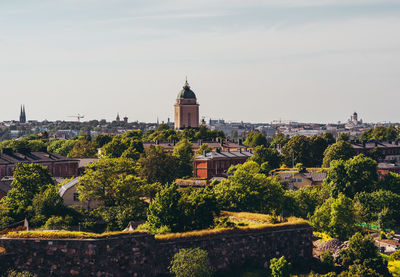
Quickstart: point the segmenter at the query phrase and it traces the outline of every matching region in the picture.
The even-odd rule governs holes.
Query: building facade
[[[185,85],[178,95],[176,102],[174,106],[175,110],[175,123],[174,125],[175,129],[194,128],[199,128],[199,104],[197,103],[197,99],[195,93],[191,89],[186,79]]]
[[[222,152],[218,148],[216,152],[205,153],[201,156],[196,157],[194,160],[194,177],[198,179],[204,179],[208,181],[215,177],[227,177],[227,171],[232,165],[241,164],[245,163],[252,155],[252,151],[243,151],[240,148],[239,151],[228,151]]]
[[[50,173],[53,177],[68,178],[78,176],[79,160],[68,158],[54,153],[36,152],[23,153],[13,152],[8,149],[3,149],[3,153],[0,154],[0,180],[4,177],[13,176],[13,173],[18,163],[36,163],[48,167]]]

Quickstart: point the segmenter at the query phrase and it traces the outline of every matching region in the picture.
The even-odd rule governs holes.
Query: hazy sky
[[[186,76],[200,103],[200,116],[238,121],[269,122],[275,119],[318,122],[331,122],[344,121],[356,110],[365,121],[400,121],[400,0],[142,0],[0,0],[0,91],[1,99],[0,120],[18,119],[20,104],[25,104],[28,119],[71,120],[68,116],[80,113],[88,119],[114,119],[118,112],[130,120],[149,121],[173,119],[173,105]]]

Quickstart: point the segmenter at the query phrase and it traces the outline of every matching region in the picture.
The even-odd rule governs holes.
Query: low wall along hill
[[[16,270],[26,270],[41,276],[152,276],[168,273],[168,266],[174,254],[182,248],[192,248],[199,247],[208,251],[211,264],[216,270],[228,269],[233,266],[237,267],[249,262],[255,265],[262,266],[273,257],[285,256],[289,261],[309,261],[312,257],[312,228],[307,224],[288,224],[280,226],[267,227],[262,229],[230,230],[225,232],[184,238],[173,237],[166,238],[160,237],[156,238],[151,234],[143,233],[129,234],[106,238],[84,239],[56,239],[14,238],[0,238],[0,245],[6,249],[8,257]]]

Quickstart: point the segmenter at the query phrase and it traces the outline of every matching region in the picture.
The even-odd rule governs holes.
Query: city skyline
[[[304,122],[343,123],[355,110],[367,122],[400,122],[399,100],[400,38],[396,35],[400,24],[400,2],[387,0],[346,1],[342,0],[228,1],[150,1],[143,3],[139,1],[55,1],[26,2],[4,1],[0,4],[0,21],[5,28],[0,31],[0,90],[3,97],[7,97],[7,104],[3,107],[0,120],[17,120],[20,104],[26,104],[27,120],[71,120],[70,115],[85,114],[85,120],[100,119],[114,120],[118,113],[132,121],[155,122],[157,117],[161,120],[173,119],[173,104],[184,83],[186,74],[200,105],[200,117],[250,122],[270,122],[278,119]]]

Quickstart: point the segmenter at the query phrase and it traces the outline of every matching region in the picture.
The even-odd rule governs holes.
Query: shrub
[[[26,271],[20,272],[13,270],[9,270],[7,273],[7,277],[37,277],[37,275]]]
[[[328,250],[321,254],[320,259],[321,264],[322,268],[325,272],[327,272],[331,271],[334,267],[334,258],[331,251]]]
[[[271,276],[274,277],[288,277],[290,276],[291,264],[286,260],[284,256],[283,256],[279,258],[280,259],[274,258],[270,260],[270,264]]]
[[[195,248],[193,249],[180,249],[178,253],[175,254],[171,263],[170,268],[170,272],[177,277],[207,277],[213,275],[213,270],[209,265],[208,252],[199,248]]]
[[[394,252],[390,255],[389,259],[392,261],[396,261],[400,260],[400,250],[398,250]]]
[[[63,217],[59,216],[51,216],[46,222],[44,226],[47,229],[69,229],[67,228],[71,225],[72,219],[72,217],[70,216]]]

